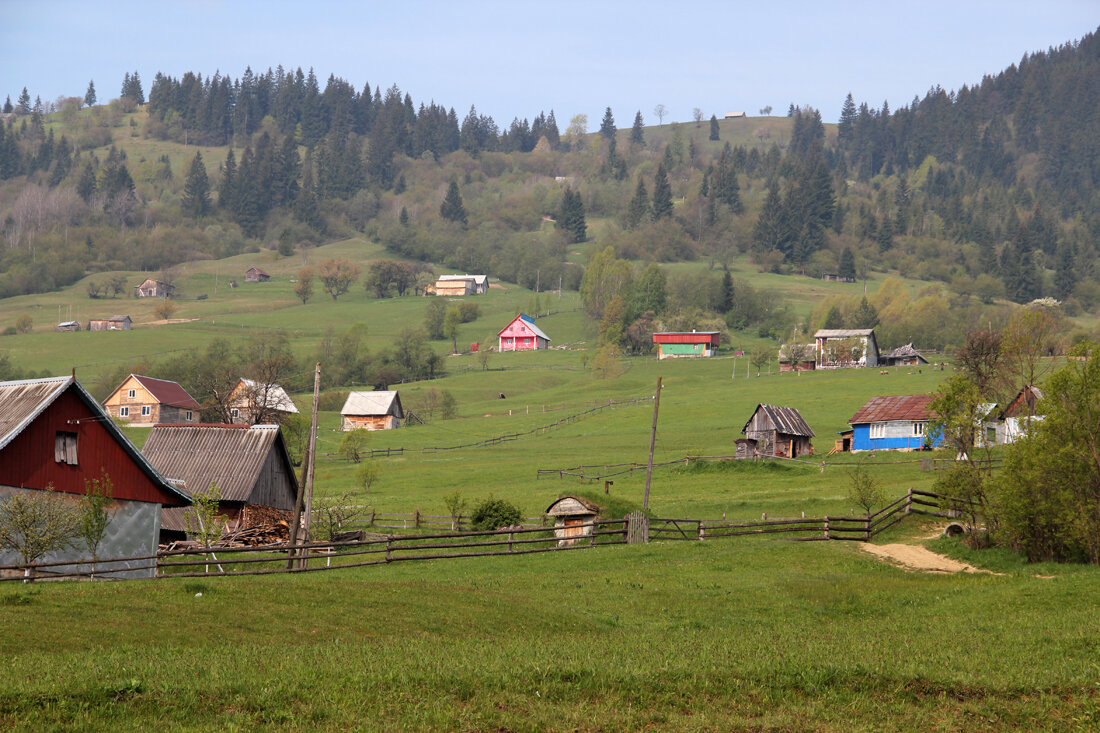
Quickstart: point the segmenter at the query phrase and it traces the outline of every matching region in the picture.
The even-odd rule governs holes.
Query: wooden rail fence
[[[363,540],[272,545],[251,547],[218,547],[165,550],[145,556],[98,559],[93,569],[91,561],[63,561],[0,565],[0,582],[26,582],[37,579],[89,578],[111,579],[125,572],[144,571],[157,578],[253,575],[317,571],[409,561],[515,555],[600,547],[605,545],[658,541],[699,541],[733,537],[774,534],[791,541],[870,540],[911,514],[952,517],[957,513],[940,509],[945,504],[957,506],[968,502],[911,488],[905,496],[866,516],[835,516],[762,519],[748,522],[648,517],[637,511],[620,520],[599,520],[569,527],[570,537],[560,537],[552,526],[517,526],[494,531],[462,531],[374,536]],[[287,558],[294,559],[288,569]]]

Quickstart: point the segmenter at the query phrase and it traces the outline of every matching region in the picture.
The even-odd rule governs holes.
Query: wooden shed
[[[97,556],[109,558],[149,556],[157,550],[162,506],[185,507],[191,503],[190,497],[158,472],[74,377],[0,382],[0,502],[11,496],[53,490],[65,501],[77,504],[87,489],[87,482],[108,476],[113,486],[107,510],[110,518]],[[154,571],[149,561],[124,561],[96,564],[95,573],[112,578],[153,577]],[[46,555],[44,561],[73,562],[80,567],[57,566],[49,572],[89,572],[91,556],[81,541],[72,546]],[[18,563],[20,559],[13,553],[0,549],[0,564]]]
[[[269,274],[261,268],[254,266],[245,271],[245,282],[268,282],[271,278]]]
[[[126,315],[115,315],[108,318],[94,319],[89,320],[88,330],[93,331],[132,330],[132,320],[130,316]]]
[[[546,511],[547,515],[555,519],[555,535],[558,539],[558,546],[570,546],[583,537],[589,537],[592,533],[591,523],[597,519],[601,508],[580,496],[566,495],[558,499],[550,505]]]
[[[79,322],[71,320],[58,323],[55,330],[59,332],[78,332],[82,330]]]
[[[358,429],[381,430],[398,428],[405,418],[398,391],[354,391],[349,394],[341,411],[342,419],[341,430],[346,431]]]
[[[761,403],[757,407],[741,432],[750,440],[756,440],[755,455],[792,458],[813,453],[811,440],[815,435],[799,412],[793,408],[770,405]],[[741,451],[740,444],[738,450],[739,455]]]
[[[151,464],[165,477],[185,484],[189,492],[205,491],[213,480],[221,490],[219,509],[230,529],[244,529],[258,524],[291,523],[298,483],[280,427],[273,425],[201,425],[157,425],[152,430],[142,452]],[[186,509],[165,509],[161,518],[161,541],[183,539],[186,529]]]
[[[153,297],[166,298],[170,297],[174,294],[175,288],[172,284],[150,278],[145,280],[141,284],[134,287],[134,297]]]

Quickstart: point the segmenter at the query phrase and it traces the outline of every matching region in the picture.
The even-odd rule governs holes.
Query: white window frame
[[[151,406],[147,405],[141,405],[141,416],[146,417],[151,415]]]
[[[136,389],[129,389],[127,395],[128,398],[135,398],[136,396]]]
[[[130,410],[129,406],[121,406],[119,409],[119,417],[129,417]]]
[[[192,421],[193,417],[193,411],[189,410],[185,412],[185,420],[189,422]]]
[[[233,418],[237,418],[240,416],[240,412],[238,408],[232,408],[231,411],[231,417]]]
[[[912,424],[912,435],[918,437],[924,437],[927,423],[923,421],[914,421]]]
[[[871,422],[870,426],[869,439],[880,439],[886,437],[886,422]]]

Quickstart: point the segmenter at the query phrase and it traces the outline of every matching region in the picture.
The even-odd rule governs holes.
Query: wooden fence
[[[338,528],[341,532],[358,530],[371,531],[377,529],[433,529],[455,531],[471,531],[471,518],[463,514],[454,519],[449,515],[435,515],[422,513],[418,510],[411,512],[378,512],[369,506],[353,506],[347,508],[354,511],[349,518],[340,522]],[[552,523],[552,518],[543,515],[536,517],[524,517],[519,525],[526,528],[543,528]],[[324,521],[322,509],[314,509],[312,526],[316,527]]]
[[[586,416],[611,408],[651,402],[653,397],[643,397],[624,400],[608,400],[586,410],[563,417],[559,420],[524,431],[496,436],[473,442],[446,446],[426,446],[418,448],[408,448],[402,447],[390,448],[368,449],[359,452],[360,457],[386,457],[408,453],[430,453],[501,445],[528,436],[537,436],[564,425],[573,423]],[[323,459],[332,461],[349,460],[340,454],[331,452],[319,454]]]
[[[699,541],[743,536],[778,535],[778,539],[801,541],[842,540],[868,541],[912,514],[952,517],[957,514],[940,510],[945,503],[958,506],[966,501],[910,488],[907,494],[870,515],[780,518],[746,522],[646,517],[637,511],[620,520],[599,520],[570,527],[571,537],[559,537],[553,527],[518,526],[495,531],[384,535],[351,541],[301,543],[291,547],[285,544],[251,547],[193,548],[161,551],[148,556],[98,559],[93,576],[108,579],[124,572],[145,571],[158,578],[291,573],[367,566],[403,561],[517,555],[598,547],[603,545],[658,541]],[[89,577],[92,563],[68,561],[0,565],[0,582]]]

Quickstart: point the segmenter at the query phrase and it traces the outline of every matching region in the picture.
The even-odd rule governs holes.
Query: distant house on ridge
[[[483,294],[488,291],[488,277],[484,275],[441,275],[433,286],[435,296],[461,296]]]
[[[268,282],[272,277],[262,269],[254,266],[245,271],[245,282]]]
[[[153,279],[147,279],[140,284],[134,287],[134,297],[150,297],[165,298],[172,297],[175,291],[175,286],[168,283]]]

